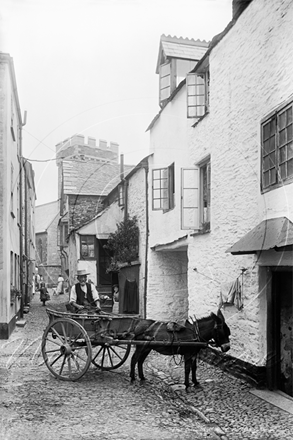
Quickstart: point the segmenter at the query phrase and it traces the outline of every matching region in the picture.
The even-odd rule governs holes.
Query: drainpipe
[[[20,318],[23,318],[24,301],[23,294],[23,223],[22,208],[23,208],[22,204],[23,178],[23,168],[22,145],[22,128],[26,123],[26,117],[27,113],[25,110],[24,115],[24,121],[20,123],[19,143],[20,167],[19,177],[20,181],[19,190],[20,194],[19,201],[20,204],[19,209],[20,216],[19,220],[20,238],[20,283],[21,297],[20,314]]]
[[[145,165],[145,176],[146,180],[145,187],[145,191],[146,213],[146,232],[145,243],[145,271],[144,292],[144,308],[143,312],[144,318],[146,318],[147,312],[147,293],[148,271],[148,255],[149,233],[149,216],[148,195],[148,188],[149,190],[148,180],[149,168],[148,161]]]
[[[121,185],[123,185],[124,203],[124,222],[127,218],[128,210],[128,182],[125,180],[124,175],[124,156],[122,153],[120,156],[120,175]]]

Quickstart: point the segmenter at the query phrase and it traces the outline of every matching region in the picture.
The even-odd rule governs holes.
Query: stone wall
[[[69,200],[69,231],[77,228],[81,226],[86,222],[93,218],[98,212],[100,212],[102,207],[101,202],[102,201],[100,196],[75,196],[71,195],[73,196],[68,196]]]
[[[231,355],[255,365],[264,365],[266,361],[266,340],[263,334],[266,321],[266,305],[265,292],[259,289],[257,258],[249,255],[235,256],[224,252],[234,243],[266,217],[272,217],[281,214],[283,205],[283,216],[292,213],[292,201],[283,190],[270,192],[269,207],[264,201],[260,186],[260,122],[265,116],[293,94],[293,44],[291,34],[293,11],[292,2],[288,0],[279,0],[272,3],[261,0],[254,0],[239,18],[235,25],[210,54],[210,105],[209,114],[193,128],[189,129],[191,162],[196,164],[209,153],[211,157],[211,233],[199,236],[194,235],[189,244],[189,272],[190,312],[202,315],[218,306],[222,284],[231,282],[241,275],[241,268],[247,268],[242,281],[244,309],[240,312],[234,307],[225,309],[224,313],[232,332]],[[274,208],[278,205],[278,211]]]

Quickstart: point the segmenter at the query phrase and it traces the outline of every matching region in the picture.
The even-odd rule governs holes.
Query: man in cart
[[[101,299],[93,283],[87,281],[87,276],[90,274],[84,269],[77,271],[77,275],[78,283],[72,286],[70,293],[69,303],[78,311],[84,310],[93,310],[98,313],[101,311],[100,303],[100,299],[104,300],[109,298],[104,295]]]

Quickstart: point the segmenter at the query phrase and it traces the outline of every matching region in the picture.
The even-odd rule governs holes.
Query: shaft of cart
[[[206,348],[208,347],[208,343],[204,342],[194,341],[173,341],[175,342],[169,341],[152,341],[120,340],[114,340],[116,339],[111,340],[107,339],[106,341],[105,339],[105,344],[110,345],[115,345],[126,344],[133,345],[154,346],[171,346],[178,347],[189,346],[201,348]]]

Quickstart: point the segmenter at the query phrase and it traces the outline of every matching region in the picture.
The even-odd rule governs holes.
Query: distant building
[[[59,250],[57,243],[59,215],[59,201],[55,201],[42,205],[36,206],[36,228],[35,232],[36,240],[36,265],[38,268],[39,275],[43,276],[45,282],[50,286],[55,284],[56,286],[58,277],[61,272],[61,260]]]
[[[112,141],[108,146],[107,141],[100,140],[97,146],[95,138],[88,137],[87,144],[83,135],[77,134],[56,145],[57,165],[59,169],[58,174],[58,195],[60,199],[60,216],[59,225],[58,242],[61,258],[62,273],[70,277],[70,283],[74,282],[75,273],[69,273],[70,266],[76,268],[76,261],[69,263],[68,244],[68,235],[73,231],[96,216],[102,210],[102,202],[107,195],[120,181],[121,167],[118,161],[118,144]],[[83,246],[86,248],[92,248],[92,244],[85,236]],[[127,172],[133,167],[129,166],[125,166],[125,172]]]
[[[34,265],[34,207],[35,199],[34,176],[31,166],[22,158],[22,121],[16,82],[13,60],[8,53],[0,53],[0,156],[0,281],[0,339],[8,339],[15,327],[18,318],[23,318],[24,305],[29,303],[30,294],[32,289],[32,272]]]

